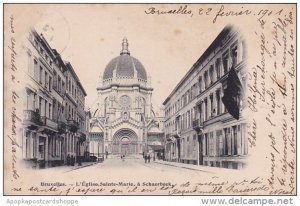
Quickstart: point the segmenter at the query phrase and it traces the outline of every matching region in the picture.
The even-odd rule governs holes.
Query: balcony
[[[48,118],[49,117],[42,116],[41,119],[42,126],[44,126],[50,129],[50,130],[54,130],[56,131],[58,130],[58,126],[57,122],[54,121]]]
[[[58,124],[58,133],[61,134],[65,133],[66,132],[66,128],[67,126],[65,122],[61,121],[59,121]]]
[[[38,126],[42,125],[41,124],[41,121],[39,113],[31,110],[24,110],[24,119],[23,123],[26,125],[28,125],[28,128],[34,130],[38,128]]]
[[[203,126],[203,122],[198,119],[194,120],[193,119],[192,125],[194,130],[198,133],[202,130]]]
[[[181,130],[179,129],[175,129],[177,130],[173,130],[172,135],[174,137],[177,139],[180,138],[181,132]]]
[[[74,121],[76,120],[69,120],[71,119],[67,120],[67,123],[70,131],[74,133],[77,132],[78,128],[79,130],[79,126],[78,122]]]
[[[166,140],[168,141],[172,141],[172,134],[166,134]]]
[[[86,141],[87,137],[86,139],[86,134],[84,132],[80,131],[79,132],[79,136],[78,139],[80,143],[81,141],[81,143]]]

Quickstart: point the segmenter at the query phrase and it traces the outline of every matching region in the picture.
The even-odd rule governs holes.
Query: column
[[[231,141],[231,157],[234,153],[234,131],[232,126],[231,128],[231,139],[230,137]]]
[[[246,124],[241,124],[241,132],[244,142],[244,150],[243,154],[246,155],[248,154],[248,142],[246,132]]]
[[[45,142],[45,160],[47,163],[48,160],[48,158],[49,154],[48,156],[49,150],[49,139],[48,141],[49,137],[47,136],[46,135]]]
[[[39,137],[37,132],[36,135],[36,145],[35,150],[36,150],[35,154],[36,154],[35,158],[38,158],[39,154],[38,151],[39,153]]]
[[[241,129],[241,125],[237,125],[237,155],[241,155],[242,153],[242,142]]]
[[[232,128],[230,127],[228,127],[226,133],[227,131],[227,141],[228,139],[227,143],[228,151],[227,155],[230,156],[231,156],[232,152],[231,154],[232,146]],[[229,133],[228,131],[229,129]]]
[[[32,139],[32,132],[29,131],[28,142],[28,149],[27,147],[29,156],[26,158],[32,158],[33,154],[32,156],[33,146],[32,142],[33,144]]]

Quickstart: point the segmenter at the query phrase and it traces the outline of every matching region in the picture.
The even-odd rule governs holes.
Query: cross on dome
[[[122,43],[122,51],[120,52],[120,56],[121,55],[125,54],[130,55],[130,53],[128,49],[128,44],[129,46],[128,41],[126,37],[124,37]]]

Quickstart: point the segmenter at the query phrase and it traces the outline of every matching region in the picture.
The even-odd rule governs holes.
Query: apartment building
[[[245,103],[244,99],[245,95],[246,79],[246,48],[245,41],[239,31],[230,26],[226,26],[205,51],[186,74],[163,103],[165,107],[165,137],[166,141],[165,150],[165,160],[169,161],[218,167],[237,169],[243,168],[246,163],[246,158],[248,154],[248,148],[246,135],[247,121],[243,114]],[[232,99],[232,102],[225,104],[228,99]]]
[[[24,93],[26,100],[24,107],[23,132],[22,142],[23,148],[23,159],[30,164],[27,164],[34,167],[41,167],[56,166],[64,164],[68,155],[77,157],[76,145],[81,140],[82,134],[77,132],[79,126],[78,121],[82,126],[82,131],[84,131],[85,117],[84,108],[84,99],[86,94],[75,72],[69,63],[65,63],[59,53],[49,45],[47,41],[42,34],[38,34],[33,28],[27,35],[24,43],[24,47],[27,53],[27,64],[25,64],[23,70],[26,76]],[[69,79],[73,79],[73,90],[78,90],[79,96],[76,92],[70,95],[71,90],[69,84]],[[72,110],[69,109],[72,104]]]

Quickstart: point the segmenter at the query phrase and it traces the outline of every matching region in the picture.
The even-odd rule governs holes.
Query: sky
[[[104,5],[49,5],[30,5],[30,7],[20,7],[20,12],[18,16],[21,25],[33,26],[39,33],[43,33],[51,47],[56,49],[61,55],[63,59],[71,63],[87,93],[86,102],[86,108],[94,108],[96,103],[97,95],[96,88],[99,86],[100,78],[106,66],[112,58],[118,56],[121,50],[121,43],[123,38],[127,37],[129,44],[129,50],[132,56],[140,60],[151,79],[151,84],[154,90],[152,101],[154,107],[159,108],[182,78],[211,43],[228,22],[221,22],[217,24],[207,23],[212,22],[213,16],[187,15],[148,15],[145,13],[151,6],[161,10],[178,9],[180,5],[112,5],[108,4]],[[191,9],[196,13],[200,7],[205,8],[205,5],[188,5],[187,10]]]

